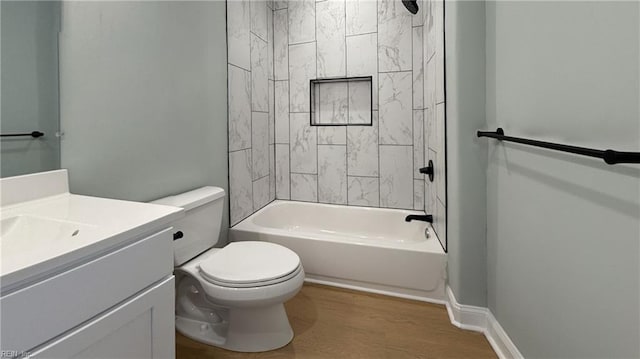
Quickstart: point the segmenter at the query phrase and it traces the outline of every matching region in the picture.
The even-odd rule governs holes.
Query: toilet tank
[[[185,211],[185,217],[172,223],[174,234],[182,231],[182,238],[174,239],[174,266],[179,266],[217,244],[219,240],[222,221],[224,197],[225,193],[222,188],[208,186],[180,194],[159,199],[150,203],[182,207]]]

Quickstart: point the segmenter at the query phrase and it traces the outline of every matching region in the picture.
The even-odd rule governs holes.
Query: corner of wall
[[[519,350],[494,316],[490,309],[483,307],[459,304],[451,288],[447,286],[446,291],[446,307],[451,323],[455,326],[462,329],[480,332],[484,334],[489,343],[500,359],[507,359],[507,358],[520,359],[524,357]]]
[[[445,25],[447,110],[448,206],[449,286],[463,303],[486,307],[487,298],[486,215],[486,186],[487,146],[475,138],[475,131],[486,127],[485,94],[485,1],[453,1],[446,3],[445,16]]]

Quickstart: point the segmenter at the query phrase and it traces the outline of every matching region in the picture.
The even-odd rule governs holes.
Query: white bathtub
[[[444,302],[446,256],[429,224],[419,221],[405,222],[404,218],[410,214],[422,214],[420,212],[392,209],[369,208],[276,200],[236,225],[230,231],[231,241],[256,240],[278,243],[295,251],[301,258],[308,281],[402,297],[440,303]],[[425,238],[425,231],[429,227],[430,239]]]

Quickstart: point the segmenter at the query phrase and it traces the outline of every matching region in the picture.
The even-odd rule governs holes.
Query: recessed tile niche
[[[359,77],[319,79],[310,80],[310,124],[313,126],[372,126],[373,121],[372,102],[373,95],[372,88],[372,76]]]

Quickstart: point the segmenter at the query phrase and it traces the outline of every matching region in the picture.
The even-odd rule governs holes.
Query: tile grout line
[[[289,81],[287,88],[288,105],[287,108],[288,121],[289,131],[289,143],[288,151],[289,167],[287,175],[289,179],[289,199],[292,199],[291,160],[292,155],[291,150],[291,92],[290,88],[291,82],[291,73],[290,54],[291,44],[290,46],[289,34],[290,30],[289,19],[290,12],[288,8],[287,9],[286,34],[287,38],[287,55],[287,74]]]
[[[349,155],[348,127],[344,128],[345,136],[345,172],[344,176],[346,191],[346,198],[344,199],[346,204],[349,205],[349,186],[348,182],[349,164]],[[343,1],[344,19],[344,71],[345,77],[349,77],[348,66],[348,59],[347,36],[347,25],[346,27],[347,20],[346,1]],[[349,83],[347,80],[347,120],[346,118],[347,125],[350,121],[350,90]]]
[[[379,20],[379,1],[381,0],[376,0],[376,60],[377,82],[378,102],[378,119],[377,123],[378,129],[377,135],[378,139],[377,147],[378,153],[378,207],[382,207],[381,194],[382,183],[381,162],[381,149],[380,145],[381,141],[381,128],[380,123],[381,123],[380,94],[380,77],[379,60],[380,54],[379,45],[379,33],[380,29]]]
[[[411,69],[407,70],[403,70],[393,71],[379,71],[380,74],[388,74],[405,73],[413,73],[413,70]]]
[[[271,156],[269,159],[270,164],[269,167],[269,202],[270,202],[276,199],[277,188],[276,175],[276,147],[275,143],[276,138],[275,105],[275,50],[274,45],[275,41],[274,14],[274,9],[275,5],[272,0],[271,0],[270,15],[267,11],[267,16],[271,16],[271,36],[267,36],[271,41],[266,45],[270,46],[271,52],[271,68],[273,104],[273,150],[268,152],[273,153],[273,166],[271,166]],[[274,188],[273,198],[271,198],[271,192],[272,185],[271,181],[273,181],[273,190]],[[273,176],[271,176],[271,171],[273,168]],[[267,33],[269,33],[269,28],[267,28]],[[269,133],[269,138],[271,135],[271,130]],[[269,23],[267,20],[267,27]]]
[[[251,31],[251,18],[252,20],[251,3],[248,4],[249,16],[249,51],[250,69],[249,73],[250,91],[250,106],[251,110],[250,117],[250,142],[249,159],[251,167],[251,180],[253,181],[253,175],[254,170],[253,165],[253,100],[253,64],[252,62],[253,58],[252,54]],[[251,202],[252,214],[254,211],[255,195],[253,189],[253,182],[251,184]]]
[[[247,72],[251,72],[251,70],[248,70],[241,66],[234,64],[230,62],[226,63],[229,65]]]
[[[413,175],[415,160],[415,121],[413,109],[414,105],[414,95],[415,91],[413,78],[414,79],[415,64],[413,63],[414,55],[414,35],[413,28],[411,28],[411,68],[412,66],[411,75],[411,124],[412,132],[411,136],[412,140],[412,146],[411,159],[412,157],[411,166],[411,176],[410,176],[412,180],[411,187],[412,190],[411,197],[412,208],[415,208],[415,182],[413,181],[414,173]],[[414,18],[411,18],[412,23]]]
[[[317,17],[317,2],[314,1],[314,27],[315,49],[315,77],[318,78],[318,54]],[[316,201],[314,202],[318,202],[319,198],[319,182],[320,178],[319,171],[319,150],[318,145],[319,141],[317,128],[315,129],[316,135],[316,149],[315,153],[316,157]],[[311,104],[310,102],[309,115],[311,117]],[[315,99],[310,99],[311,102]]]
[[[374,31],[372,32],[357,33],[351,34],[345,34],[345,38],[351,37],[355,37],[359,36],[368,35],[377,34],[377,31]],[[346,0],[348,1],[350,0]],[[345,11],[346,13],[346,10]]]

